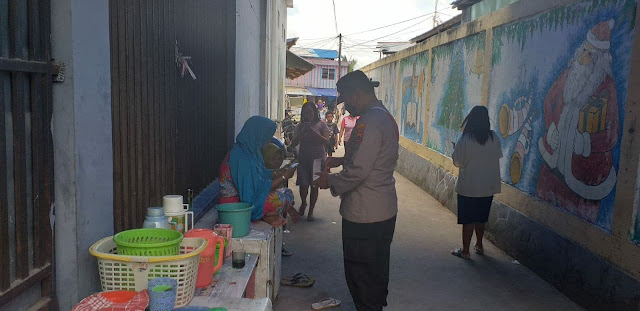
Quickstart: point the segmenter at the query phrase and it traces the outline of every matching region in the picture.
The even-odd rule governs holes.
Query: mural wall
[[[399,124],[401,135],[417,143],[422,143],[423,138],[424,126],[425,106],[427,87],[426,78],[428,62],[428,51],[427,51],[402,59],[399,64],[400,78],[398,85],[400,88],[401,105],[400,120]]]
[[[381,74],[380,76],[381,69],[382,68],[378,67],[366,73],[366,74],[371,80],[376,81],[380,81],[381,79]],[[380,99],[380,87],[374,88],[374,90],[376,97]]]
[[[379,68],[381,76],[380,79],[380,84],[378,92],[378,98],[383,102],[385,106],[390,112],[393,116],[397,118],[396,91],[397,80],[398,80],[397,62],[394,62],[383,66]]]
[[[492,59],[488,108],[493,124],[502,141],[504,156],[501,160],[502,180],[523,191],[609,231],[611,226],[620,152],[620,145],[628,83],[635,18],[636,0],[612,0],[608,1],[586,1],[571,6],[558,8],[528,19],[494,28]]]
[[[473,106],[481,104],[482,96],[482,78],[484,71],[485,33],[481,32],[477,34],[433,48],[431,68],[431,89],[429,99],[429,123],[427,143],[428,147],[448,156],[452,153],[453,143],[460,137],[462,121]]]

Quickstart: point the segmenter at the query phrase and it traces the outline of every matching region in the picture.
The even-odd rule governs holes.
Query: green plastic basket
[[[179,254],[179,246],[183,239],[182,233],[168,229],[148,228],[142,229],[134,229],[120,232],[114,236],[113,240],[117,246],[117,254],[121,255],[138,256],[174,256]]]

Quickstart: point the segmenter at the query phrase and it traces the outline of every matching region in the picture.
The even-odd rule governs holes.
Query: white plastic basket
[[[102,290],[105,291],[120,290],[139,291],[147,289],[148,281],[158,277],[170,277],[178,281],[178,286],[175,307],[181,307],[187,305],[194,296],[200,253],[207,247],[207,240],[199,238],[184,238],[180,245],[180,254],[175,256],[165,256],[149,257],[117,255],[116,251],[117,247],[111,236],[97,242],[91,246],[90,253],[97,258]]]

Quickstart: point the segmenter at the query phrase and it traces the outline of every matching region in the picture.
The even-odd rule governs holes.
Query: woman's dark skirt
[[[493,198],[493,196],[487,197],[468,197],[460,195],[457,195],[458,219],[458,224],[486,223],[487,222]]]

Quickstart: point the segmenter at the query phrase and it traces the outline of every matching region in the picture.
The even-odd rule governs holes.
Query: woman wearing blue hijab
[[[285,170],[273,170],[267,169],[261,151],[264,145],[270,143],[277,127],[276,123],[266,117],[254,116],[246,121],[242,129],[236,138],[236,142],[232,150],[220,167],[220,180],[222,191],[221,203],[240,202],[251,203],[255,206],[252,211],[251,220],[263,219],[274,226],[281,226],[287,222],[280,214],[293,206],[293,193],[289,188],[280,188],[295,173],[295,168],[289,168]]]

